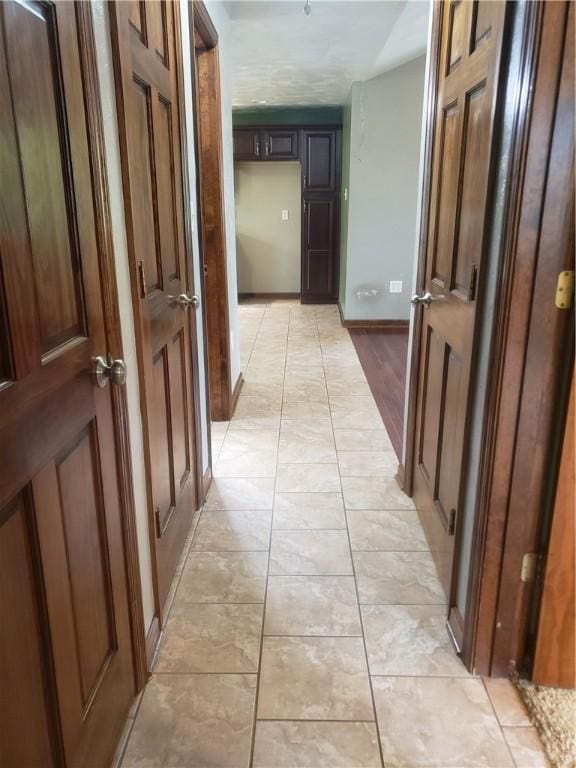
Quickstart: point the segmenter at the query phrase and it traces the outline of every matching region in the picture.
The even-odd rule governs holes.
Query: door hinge
[[[477,281],[478,269],[476,264],[473,264],[471,269],[470,282],[469,281],[468,297],[469,301],[474,301],[476,297]]]
[[[538,553],[525,553],[522,559],[521,572],[520,578],[523,583],[530,583],[535,581],[537,573],[539,558]]]
[[[575,283],[575,274],[574,270],[566,270],[559,273],[557,283],[555,297],[555,306],[560,309],[568,309],[572,307]]]
[[[449,514],[448,525],[448,535],[452,536],[455,532],[456,518],[456,509],[451,509]]]
[[[141,259],[138,263],[138,270],[139,284],[140,294],[141,298],[145,298],[146,294],[146,284],[145,277],[144,264]]]

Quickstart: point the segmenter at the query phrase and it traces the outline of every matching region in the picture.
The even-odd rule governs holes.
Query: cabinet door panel
[[[335,298],[336,288],[335,212],[336,202],[332,199],[306,201],[304,205],[303,234],[302,295],[311,298],[329,300]]]
[[[317,130],[304,130],[304,156],[303,160],[304,170],[304,192],[335,192],[337,183],[336,164],[336,130],[325,131]]]
[[[265,131],[264,137],[265,139],[265,154],[267,159],[276,160],[298,160],[298,133],[297,129],[271,129]]]
[[[261,136],[260,129],[248,128],[235,128],[233,134],[234,160],[242,161],[260,160]]]

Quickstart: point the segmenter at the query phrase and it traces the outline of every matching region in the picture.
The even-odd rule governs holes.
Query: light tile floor
[[[485,681],[469,675],[453,652],[444,626],[446,610],[442,591],[414,506],[395,484],[396,459],[347,331],[341,327],[336,307],[281,303],[241,306],[241,352],[245,383],[232,422],[212,425],[214,481],[182,572],[153,674],[137,710],[122,765],[126,768],[218,768],[401,768],[544,768],[547,764],[535,733],[509,681]]]

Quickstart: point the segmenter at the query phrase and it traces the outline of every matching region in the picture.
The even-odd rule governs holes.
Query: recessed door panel
[[[53,765],[53,759],[49,720],[46,705],[47,696],[46,653],[42,636],[40,592],[34,566],[32,513],[23,493],[0,511],[0,562],[3,566],[0,581],[0,613],[6,620],[9,630],[0,632],[0,680],[2,684],[0,699],[0,717],[2,724],[2,738],[0,742],[0,765],[5,766],[28,766],[32,768],[48,768]]]
[[[179,278],[179,267],[181,256],[178,251],[179,247],[176,191],[173,171],[174,165],[174,159],[172,142],[174,134],[172,107],[171,103],[158,95],[156,115],[157,122],[155,134],[155,159],[158,207],[158,228],[160,235],[160,246],[164,283],[166,287],[171,282]]]
[[[99,470],[99,459],[93,422],[56,461],[56,470],[70,585],[83,705],[86,706],[95,692],[105,665],[116,644],[113,622],[113,613],[101,476]]]
[[[452,266],[452,256],[454,245],[455,217],[452,202],[458,190],[460,161],[460,137],[462,124],[458,102],[454,101],[442,110],[440,130],[441,136],[438,158],[438,185],[435,203],[435,239],[432,272],[433,280],[443,287],[450,288],[450,278]]]
[[[335,201],[331,199],[325,200],[305,200],[305,210],[303,222],[304,232],[303,293],[320,297],[328,297],[333,296],[335,289],[334,249],[333,244],[335,220]]]
[[[151,427],[150,438],[152,449],[152,481],[153,503],[159,531],[163,531],[169,519],[174,503],[172,471],[172,451],[169,416],[170,411],[168,360],[167,351],[164,347],[156,356],[153,361],[153,391]]]
[[[46,353],[84,332],[79,270],[78,237],[74,198],[66,192],[70,182],[70,151],[67,132],[64,100],[57,49],[52,42],[56,36],[54,9],[48,5],[12,3],[5,10],[5,17],[14,121],[18,140],[35,285],[28,287],[36,293],[42,351]]]
[[[447,352],[445,341],[429,327],[425,353],[425,372],[423,400],[424,404],[419,446],[420,451],[419,460],[420,468],[426,480],[431,494],[436,498],[436,470],[439,456],[441,413],[443,397],[445,368]]]
[[[452,0],[450,4],[449,36],[449,44],[447,50],[447,74],[451,73],[459,64],[466,49],[466,7],[467,3],[463,0]]]
[[[170,393],[171,415],[171,423],[174,427],[172,436],[174,482],[177,489],[181,489],[186,482],[191,468],[190,463],[189,440],[188,431],[189,415],[187,411],[188,405],[186,396],[187,386],[186,378],[187,364],[184,334],[180,331],[172,340],[169,350]]]

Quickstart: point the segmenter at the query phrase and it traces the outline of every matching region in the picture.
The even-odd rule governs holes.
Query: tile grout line
[[[256,738],[256,733],[258,717],[258,710],[261,676],[264,641],[265,636],[264,631],[266,616],[266,609],[270,568],[274,513],[274,507],[277,477],[279,448],[281,429],[281,422],[278,431],[276,457],[273,488],[272,491],[272,507],[270,523],[270,532],[264,594],[264,601],[263,605],[259,655],[256,679],[256,690],[255,694],[250,749],[248,757],[248,768],[252,768],[253,764]],[[285,386],[287,351],[284,360],[284,365],[282,389],[282,397],[283,395]],[[288,325],[286,331],[286,344],[288,344],[291,310],[289,310],[288,317]],[[260,328],[257,335],[257,337],[260,332]]]
[[[383,768],[385,765],[379,726],[375,701],[374,691],[370,671],[363,619],[358,588],[355,565],[352,548],[347,514],[341,475],[339,466],[337,463],[341,495],[344,508],[344,515],[346,522],[346,531],[347,535],[354,582],[354,586],[356,597],[361,631],[362,643],[364,650],[365,661],[373,713],[380,760]],[[334,445],[336,445],[332,415],[332,409],[330,405],[330,420],[331,420]],[[324,354],[322,350],[323,367],[325,376],[324,359]]]

